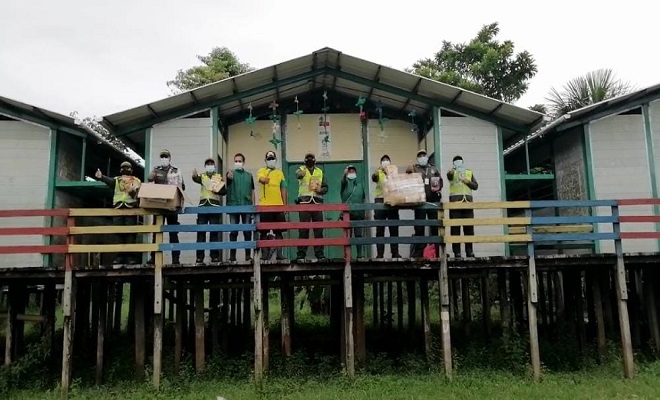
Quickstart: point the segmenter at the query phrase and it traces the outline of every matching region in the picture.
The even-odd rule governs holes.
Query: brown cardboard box
[[[421,174],[417,173],[409,174],[396,174],[389,176],[384,186],[384,203],[393,206],[401,206],[422,204],[426,201],[425,188]]]
[[[387,165],[389,166],[385,167],[385,170],[388,176],[397,174],[398,172],[398,167],[395,165]]]
[[[183,202],[183,193],[176,185],[169,185],[149,183],[143,183],[138,194],[139,204],[140,208],[153,209],[161,209],[173,211],[182,206]]]

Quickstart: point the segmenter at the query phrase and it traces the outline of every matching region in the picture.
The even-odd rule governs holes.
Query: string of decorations
[[[383,117],[383,103],[379,100],[376,104],[376,111],[378,115],[378,122],[380,130],[379,137],[380,142],[384,142],[386,137],[385,132],[385,125],[389,120],[389,118]]]
[[[329,111],[329,107],[327,105],[328,96],[327,95],[327,91],[323,91],[323,106],[322,110],[324,114],[323,117],[323,121],[324,133],[326,133],[326,138],[327,136],[327,125],[328,127],[327,118],[327,112]]]
[[[409,112],[408,116],[411,117],[411,132],[419,133],[419,129],[416,123],[415,122],[416,111],[414,109]]]
[[[269,105],[268,108],[272,110],[270,117],[272,124],[272,137],[269,141],[274,147],[277,150],[279,144],[283,141],[277,137],[278,124],[281,119],[281,116],[277,114],[278,103],[276,101],[272,101]]]
[[[253,113],[253,108],[251,102],[250,102],[248,106],[249,114],[248,118],[244,119],[250,128],[250,137],[255,138],[254,130],[253,129],[253,125],[256,121],[256,119],[257,118],[253,117],[252,111]]]
[[[299,131],[301,129],[300,120],[300,115],[303,114],[303,110],[300,110],[299,107],[299,101],[297,97],[296,95],[294,101],[296,105],[296,110],[294,113],[297,119],[297,126]]]

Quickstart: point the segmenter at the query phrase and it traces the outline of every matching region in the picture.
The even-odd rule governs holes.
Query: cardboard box
[[[138,195],[139,203],[139,207],[147,209],[160,209],[174,211],[182,206],[183,202],[183,193],[178,186],[149,183],[142,184]]]
[[[396,174],[389,176],[384,186],[384,203],[393,206],[397,206],[418,205],[426,202],[425,186],[420,173],[412,173],[410,174]]]
[[[385,167],[385,171],[387,174],[389,176],[398,174],[398,167],[395,165],[387,165],[389,166]]]

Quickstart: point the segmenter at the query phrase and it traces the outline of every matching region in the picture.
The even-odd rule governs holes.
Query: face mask
[[[356,179],[357,175],[354,173],[350,173],[346,175],[349,180],[353,180]]]
[[[215,166],[213,165],[206,165],[205,168],[207,173],[211,173],[215,172]]]
[[[381,161],[381,167],[386,167],[390,165],[390,161],[389,160],[385,160]]]
[[[243,163],[241,162],[235,162],[234,164],[234,168],[237,170],[242,170],[243,168]]]
[[[453,162],[454,168],[459,168],[463,166],[463,160],[457,160]]]
[[[170,164],[170,159],[168,158],[162,158],[160,159],[161,163],[161,166],[164,167],[168,167]]]
[[[276,164],[276,160],[266,160],[266,166],[269,168],[275,168]]]
[[[305,165],[310,168],[314,166],[315,162],[315,160],[313,159],[306,159],[305,161]]]
[[[132,170],[126,169],[122,169],[121,171],[120,169],[120,174],[123,175],[130,175],[132,174]]]
[[[417,157],[418,164],[421,166],[426,166],[428,162],[428,158],[427,156]]]

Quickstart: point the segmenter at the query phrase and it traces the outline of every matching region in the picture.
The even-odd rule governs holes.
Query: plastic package
[[[384,203],[393,206],[416,205],[423,204],[426,200],[425,187],[420,173],[412,173],[410,174],[394,174],[389,176],[384,186]]]

